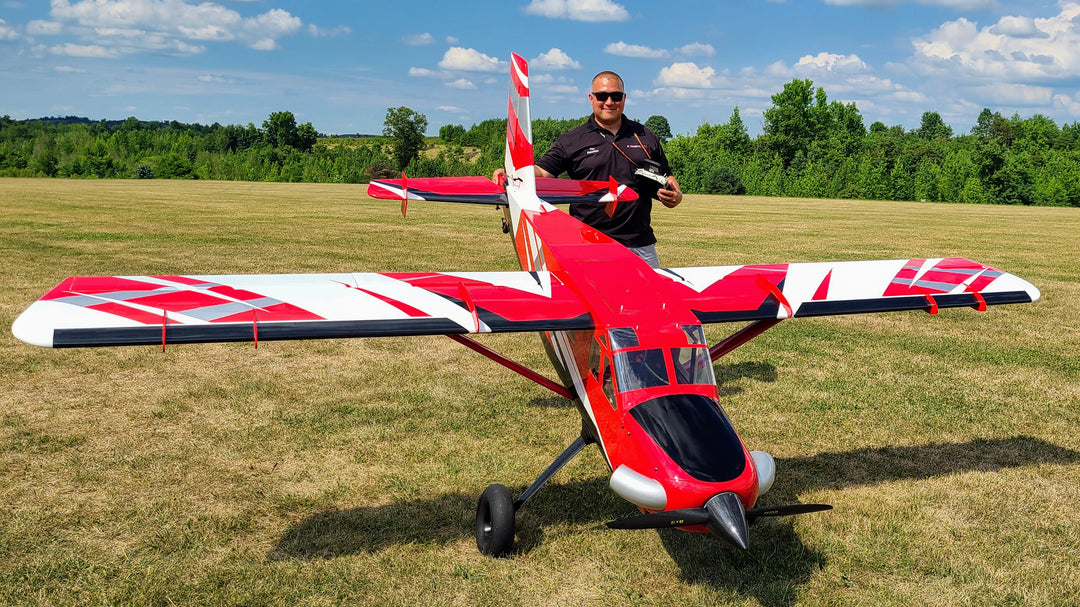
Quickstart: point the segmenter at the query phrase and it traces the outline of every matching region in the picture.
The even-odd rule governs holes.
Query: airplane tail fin
[[[535,175],[533,140],[531,124],[529,77],[527,60],[516,54],[512,54],[504,169],[509,180],[506,189],[484,177],[450,177],[385,179],[371,180],[367,192],[373,198],[403,201],[402,210],[404,215],[408,200],[455,202],[507,206],[515,234],[522,210],[540,211],[543,203],[552,204],[598,203],[605,204],[610,215],[617,203],[636,200],[637,195],[633,190],[610,179],[605,182],[562,179],[537,179]]]
[[[507,176],[515,186],[533,193],[536,191],[535,182],[533,146],[531,123],[528,67],[527,60],[516,54],[512,54],[511,69],[511,79],[508,112],[505,165]]]

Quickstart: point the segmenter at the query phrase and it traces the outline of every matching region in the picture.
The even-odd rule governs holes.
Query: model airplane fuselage
[[[64,347],[445,334],[572,400],[582,413],[582,434],[515,500],[503,485],[489,485],[478,503],[476,535],[480,550],[501,556],[513,549],[515,512],[585,444],[596,443],[611,469],[610,488],[645,513],[608,524],[616,528],[675,527],[714,534],[744,550],[748,545],[747,524],[758,518],[827,509],[817,504],[757,505],[776,477],[773,459],[765,452],[747,450],[720,405],[711,362],[787,318],[842,314],[965,307],[1036,301],[1039,290],[1020,278],[963,258],[951,258],[652,269],[626,248],[555,207],[553,203],[631,205],[637,196],[622,184],[544,179],[534,177],[527,62],[512,56],[505,185],[480,177],[372,181],[368,191],[375,198],[402,200],[435,200],[504,206],[504,229],[512,234],[522,272],[188,276],[70,277],[28,308],[12,326],[16,337],[39,346]],[[494,353],[467,334],[539,330],[561,385]],[[712,347],[706,343],[702,323],[745,322],[746,326]]]

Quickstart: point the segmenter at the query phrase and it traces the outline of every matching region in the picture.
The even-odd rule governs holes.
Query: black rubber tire
[[[479,551],[487,556],[504,557],[509,555],[513,546],[515,531],[515,514],[513,500],[507,487],[500,484],[492,484],[487,487],[479,499],[476,516],[476,540]]]

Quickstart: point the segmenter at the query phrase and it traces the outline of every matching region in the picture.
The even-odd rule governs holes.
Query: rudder
[[[527,60],[516,54],[512,54],[511,69],[511,80],[508,110],[505,167],[507,175],[517,186],[535,192],[535,181],[533,147],[529,95],[528,68]]]

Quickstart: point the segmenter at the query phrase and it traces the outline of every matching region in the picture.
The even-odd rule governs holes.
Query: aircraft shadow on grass
[[[903,480],[916,480],[972,471],[990,471],[1043,464],[1071,464],[1080,462],[1080,453],[1026,435],[1002,439],[978,439],[961,443],[938,443],[916,446],[868,448],[777,460],[778,477],[771,491],[761,499],[763,504],[796,502],[800,494],[817,489],[838,489]],[[321,559],[378,550],[386,546],[405,543],[447,544],[471,537],[477,496],[470,493],[446,493],[427,498],[378,506],[320,512],[301,521],[286,532],[268,556],[273,560],[298,560]],[[750,551],[738,552],[712,537],[673,530],[658,531],[665,549],[679,566],[685,580],[756,598],[764,605],[788,605],[794,602],[796,590],[826,563],[823,556],[804,545],[794,530],[790,518],[766,519],[751,527]],[[544,531],[562,524],[595,526],[598,533],[635,533],[602,529],[602,523],[634,514],[635,509],[608,490],[606,476],[590,480],[549,484],[518,513],[517,552],[525,554],[543,542]],[[524,486],[510,488],[515,495],[524,491]]]

